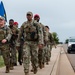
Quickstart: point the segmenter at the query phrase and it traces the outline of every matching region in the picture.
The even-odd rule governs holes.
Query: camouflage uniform
[[[11,54],[10,59],[11,57],[10,62],[10,69],[13,69],[13,66],[16,65],[17,65],[17,61],[16,50],[16,42],[18,35],[18,29],[14,26],[11,27],[9,26],[12,32],[12,36],[10,42],[10,56]]]
[[[23,38],[21,38],[20,43],[20,47],[18,51],[18,61],[21,66],[23,62],[23,45],[24,43]]]
[[[22,36],[20,40],[20,46],[18,50],[18,61],[21,66],[23,62],[23,47],[24,41],[24,37]]]
[[[46,44],[46,49],[45,47],[46,51],[46,56],[45,54],[46,58],[46,63],[47,65],[50,60],[52,47],[52,44],[54,44],[54,41],[51,33],[49,31],[48,34],[48,40]]]
[[[24,41],[23,50],[23,58],[24,72],[26,72],[24,73],[29,72],[29,68],[30,58],[31,55],[31,60],[34,71],[35,69],[34,73],[37,69],[38,65],[38,44],[43,44],[43,42],[41,38],[42,32],[41,28],[39,24],[40,23],[34,22],[33,19],[30,23],[29,21],[23,23],[21,27],[20,33],[19,34],[18,41],[19,41],[23,33],[24,37]]]
[[[43,48],[40,49],[39,47],[38,54],[38,59],[39,67],[42,68],[44,67],[45,60],[44,56],[45,58],[45,56],[44,45]],[[45,46],[46,37],[46,33],[44,25],[40,23],[40,25],[43,31],[43,35],[41,36],[43,40]]]
[[[6,26],[2,27],[0,29],[0,50],[1,50],[4,61],[4,63],[6,67],[6,73],[10,72],[9,71],[10,61],[10,56],[9,43],[8,42],[10,41],[11,37],[12,33],[11,35],[11,30]],[[7,41],[7,42],[3,44],[1,41],[4,39],[8,40]]]
[[[39,67],[41,70],[44,66],[45,59],[44,58],[45,53],[44,52],[44,44],[42,48],[39,48],[38,53],[38,61]],[[40,17],[38,14],[35,14],[34,16],[34,20],[38,22],[40,25],[40,26],[42,29],[42,33],[41,37],[45,45],[46,38],[46,34],[45,27],[42,23],[39,23]],[[31,69],[31,71],[32,71],[32,70]]]
[[[50,43],[48,47],[49,49],[49,54],[50,52],[49,57],[51,57],[51,53],[52,47],[54,44],[56,49],[56,47],[55,42],[51,33],[49,31],[49,39]]]
[[[23,59],[23,44],[24,42],[23,37],[21,37],[20,42],[20,48],[18,50],[18,61],[20,65],[22,65]],[[18,22],[14,22],[14,26],[18,29],[18,33],[20,30],[20,28],[18,28]],[[17,39],[16,42],[17,44]]]

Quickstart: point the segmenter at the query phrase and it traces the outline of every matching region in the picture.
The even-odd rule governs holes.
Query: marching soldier
[[[11,31],[8,26],[5,25],[5,18],[1,16],[0,17],[0,50],[1,50],[4,61],[4,63],[6,67],[6,71],[4,72],[9,73],[10,69],[10,53],[9,46],[9,42],[11,38],[11,34],[12,35]]]
[[[45,56],[46,58],[46,64],[48,65],[50,63],[48,63],[50,60],[51,55],[52,45],[55,45],[55,43],[51,33],[49,31],[49,27],[47,26],[45,26],[45,28],[47,32],[48,39],[46,45],[46,49],[45,47],[46,51],[45,50],[46,54]]]
[[[44,47],[40,48],[39,47],[38,54],[38,63],[41,70],[44,66],[45,61],[44,54],[45,56]],[[45,26],[41,23],[39,22],[40,20],[40,16],[37,14],[34,15],[34,20],[40,23],[40,25],[42,29],[43,32],[41,33],[44,35],[41,36],[43,40],[44,44],[45,44],[46,39],[46,35]]]
[[[21,37],[20,42],[20,48],[18,50],[18,61],[20,65],[22,65],[23,59],[23,37]],[[14,26],[18,29],[19,32],[20,28],[18,28],[18,22],[14,22]],[[16,42],[17,44],[17,39]]]
[[[30,58],[31,56],[31,60],[34,74],[38,73],[37,72],[38,64],[38,47],[42,48],[43,42],[41,38],[42,32],[41,28],[38,22],[34,22],[33,18],[32,20],[33,16],[33,13],[31,12],[27,12],[26,17],[27,17],[27,21],[22,24],[19,35],[18,40],[18,42],[20,42],[20,38],[21,38],[23,34],[24,38],[23,51],[23,62],[25,75],[29,75],[29,68]],[[19,46],[19,43],[16,45]]]
[[[12,36],[10,42],[10,52],[11,56],[10,63],[10,69],[13,70],[15,65],[16,66],[17,66],[17,62],[16,49],[16,42],[18,35],[18,30],[14,25],[14,21],[15,20],[11,19],[9,21],[9,28],[10,28],[12,32]]]

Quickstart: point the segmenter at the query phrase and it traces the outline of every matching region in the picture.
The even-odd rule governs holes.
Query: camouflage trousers
[[[44,46],[43,48],[38,50],[38,61],[40,64],[40,61],[43,65],[45,62],[45,55]]]
[[[9,45],[7,44],[3,44],[5,45],[0,45],[0,49],[2,53],[3,58],[5,66],[10,66],[10,54]]]
[[[20,45],[20,47],[18,51],[18,62],[21,63],[23,62],[23,45]]]
[[[10,63],[15,64],[13,63],[17,63],[17,59],[16,52],[16,47],[12,45],[10,47]]]
[[[32,64],[33,69],[38,67],[38,47],[37,42],[29,41],[25,42],[24,41],[23,50],[23,60],[24,72],[29,72],[29,69],[30,59]]]
[[[45,62],[51,61],[50,60],[51,54],[50,45],[46,45],[44,48],[45,54]]]
[[[50,58],[51,56],[52,46],[54,45],[50,45],[49,50],[50,48]]]

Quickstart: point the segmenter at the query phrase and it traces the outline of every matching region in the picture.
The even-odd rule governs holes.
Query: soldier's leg
[[[49,62],[51,57],[52,45],[49,45]]]
[[[13,70],[14,68],[14,56],[13,58],[14,55],[12,45],[10,48],[10,70]]]
[[[20,65],[22,65],[23,59],[23,48],[21,46],[20,49],[18,51],[18,61]]]
[[[20,48],[18,51],[18,62],[20,62]]]
[[[14,66],[17,66],[17,53],[16,46],[14,46],[13,49],[13,56],[14,62]]]
[[[49,62],[49,46],[47,44],[46,53],[46,63],[48,66]]]
[[[50,62],[51,54],[51,53],[50,44],[48,48],[49,48],[49,60]]]
[[[11,54],[13,61],[13,66],[16,66],[17,64],[17,60],[16,51],[16,47],[15,46],[11,46]]]
[[[48,45],[48,63],[50,60],[51,54],[50,45]]]
[[[50,45],[50,59],[51,57],[52,45]]]
[[[6,71],[4,72],[9,73],[10,69],[10,55],[9,46],[7,45],[6,47],[5,45],[3,49],[2,47],[2,54],[4,61],[4,63],[6,67]]]
[[[46,51],[45,53],[45,47],[44,45],[42,52],[42,68],[46,67],[45,66],[46,57],[45,55]]]
[[[43,51],[44,55],[43,61],[45,65],[46,59],[46,48],[47,48],[45,44]]]
[[[34,70],[34,74],[38,73],[37,72],[38,64],[38,47],[36,43],[35,42],[31,44],[31,52],[32,56],[30,57],[33,57],[31,63],[32,61],[32,65]]]
[[[44,48],[38,50],[38,60],[39,68],[42,69],[43,67],[43,49]]]
[[[44,48],[40,49],[39,48],[38,55],[38,62],[40,69],[44,68]]]
[[[29,44],[24,44],[23,49],[23,63],[24,71],[25,75],[28,75],[29,74],[29,70],[30,58],[30,48]]]
[[[48,48],[47,44],[44,48],[45,54],[44,53],[45,58],[44,58],[47,65],[48,59]]]
[[[31,72],[35,72],[34,71],[33,65],[34,66],[32,63],[33,59],[32,52],[30,49],[31,60],[31,64],[32,68],[31,67]]]

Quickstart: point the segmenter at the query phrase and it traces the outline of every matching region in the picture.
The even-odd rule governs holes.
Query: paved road
[[[58,64],[56,62],[59,54],[60,52],[60,47],[55,48],[57,49],[53,48],[52,50],[52,54],[51,61],[50,60],[49,65],[45,65],[45,68],[41,69],[38,68],[38,71],[36,75],[54,75],[52,74],[57,72],[55,71],[58,69],[54,69],[56,64],[57,66]],[[13,69],[15,70],[11,70],[9,74],[8,72],[7,74],[5,72],[5,67],[1,68],[0,69],[0,75],[20,75],[25,75],[23,70],[23,66],[18,65],[18,66]],[[30,72],[30,75],[35,75],[31,72]],[[30,65],[30,70],[31,70],[31,66]],[[57,68],[58,67],[56,67],[56,68]],[[56,75],[57,74],[55,74],[55,75]]]
[[[67,45],[65,44],[64,43],[63,47],[66,53],[71,64],[75,72],[75,53],[68,54],[67,51]]]

